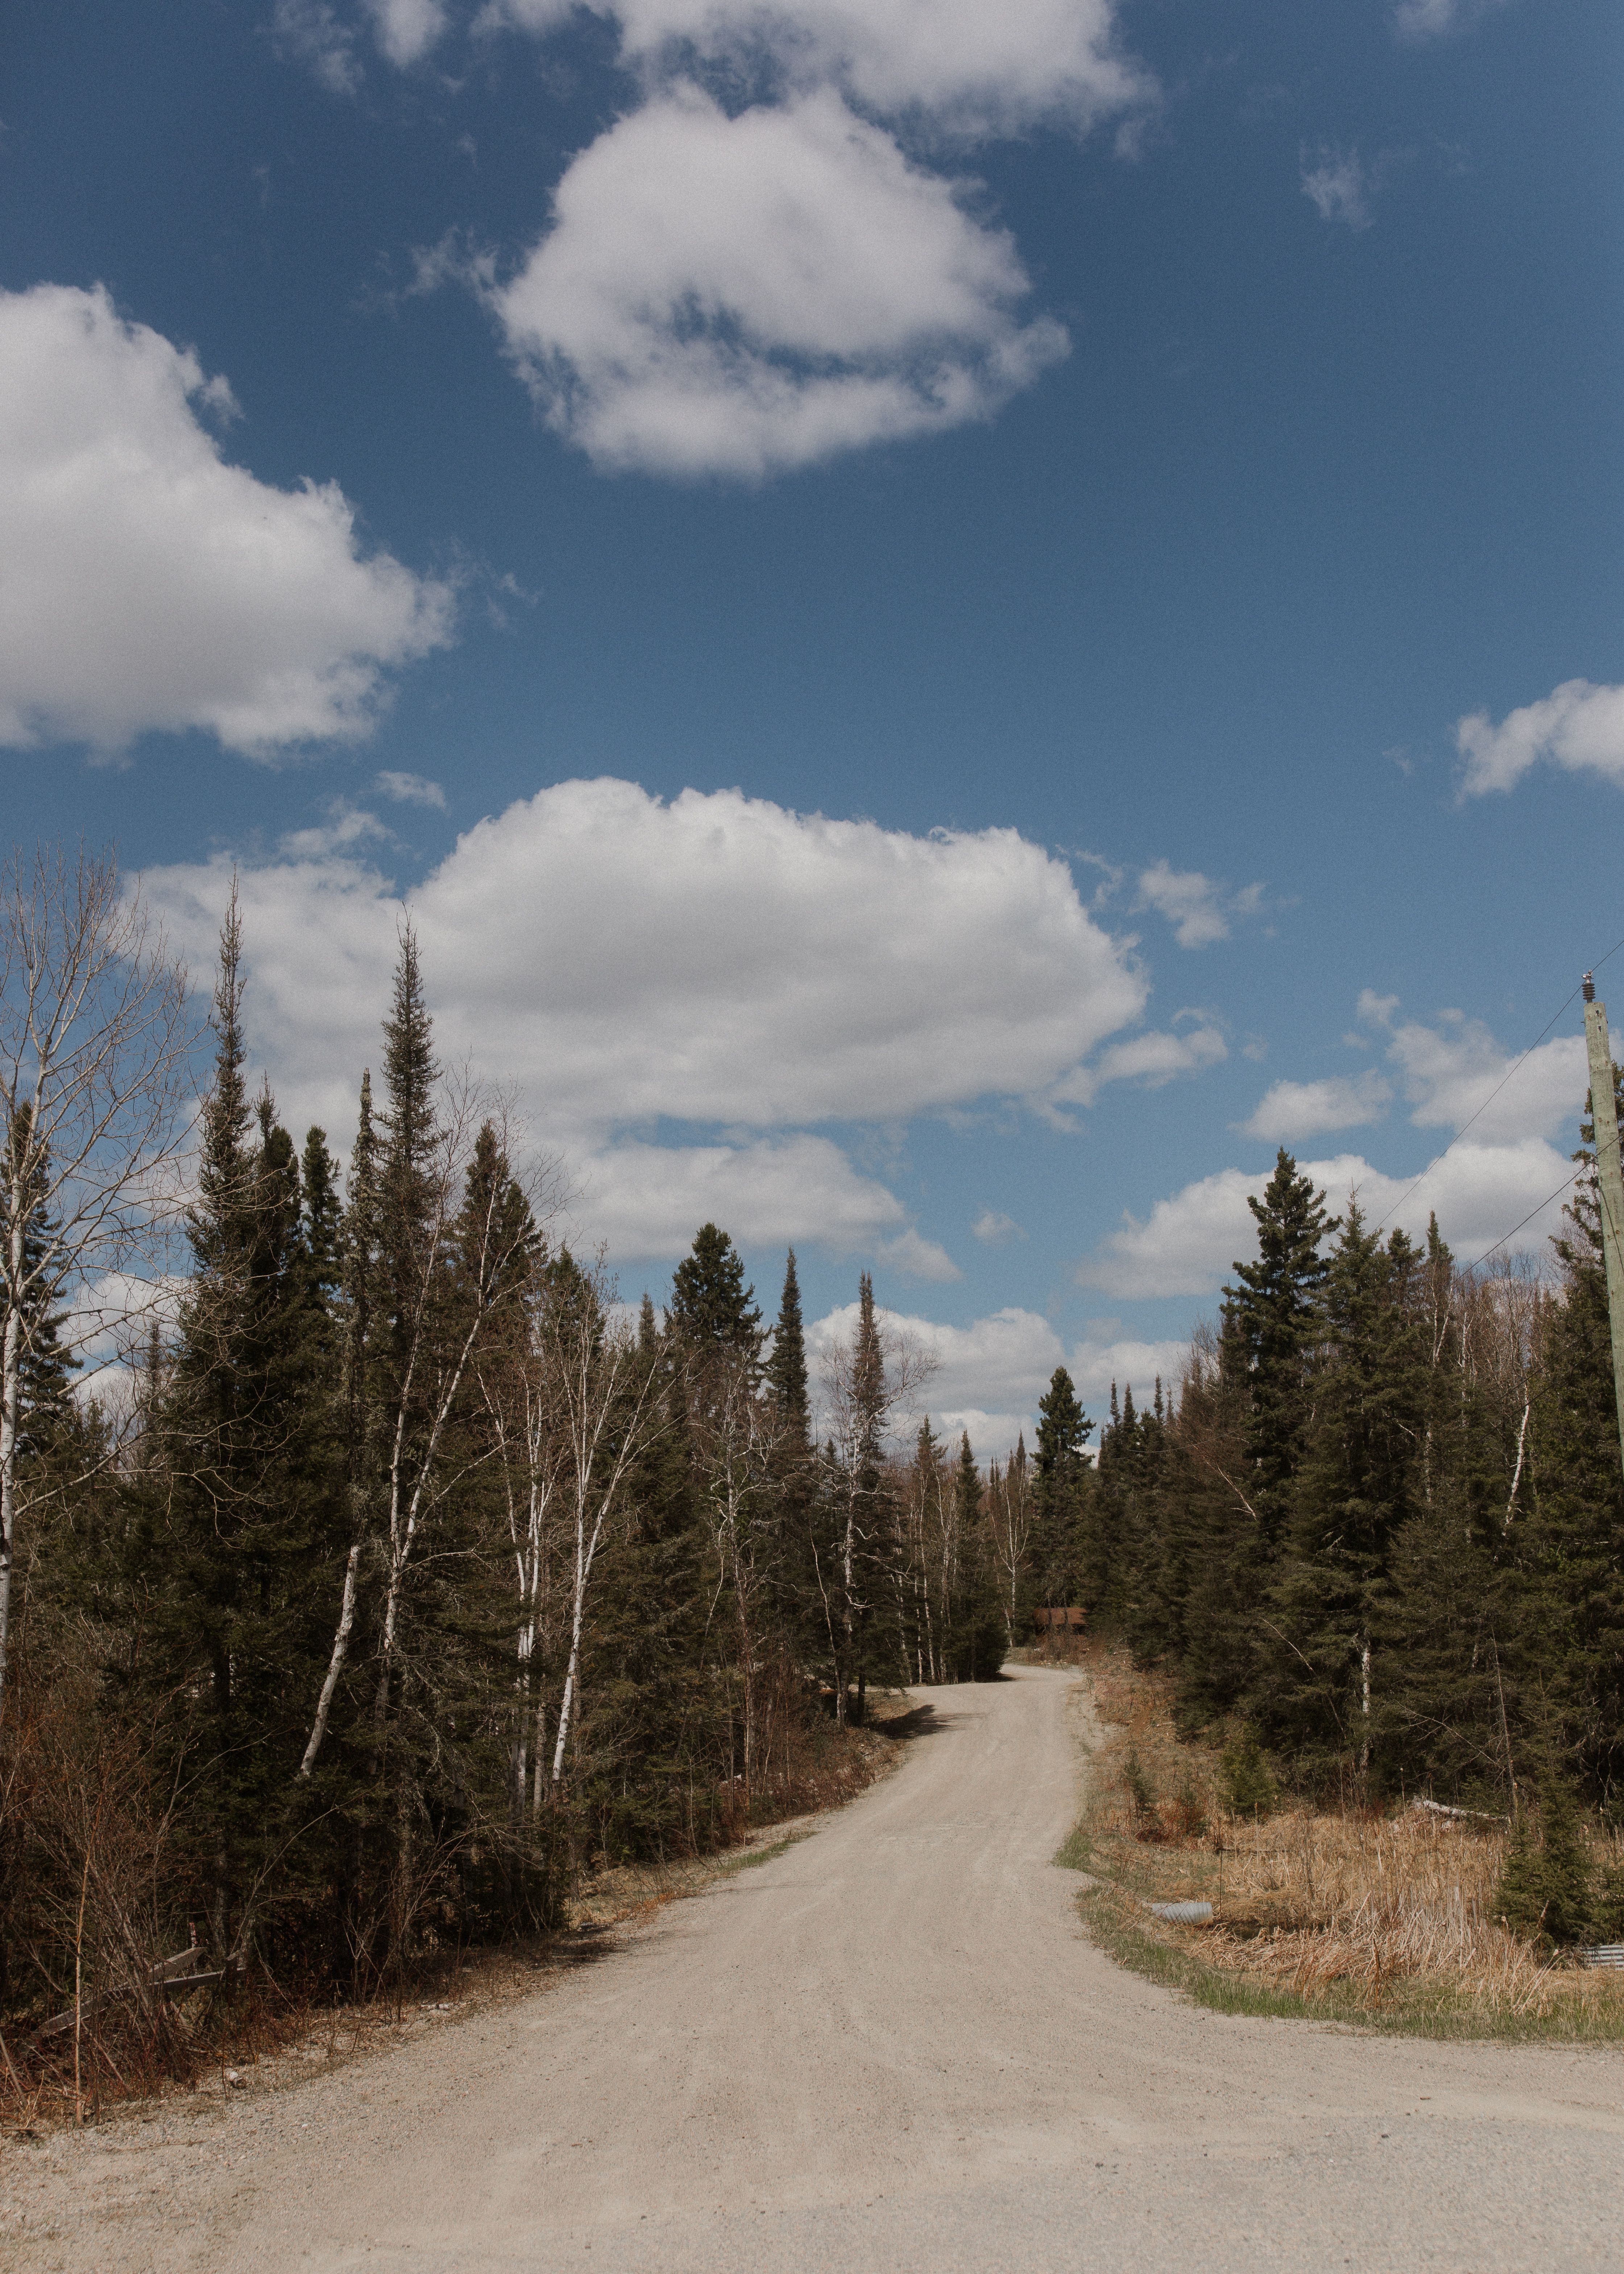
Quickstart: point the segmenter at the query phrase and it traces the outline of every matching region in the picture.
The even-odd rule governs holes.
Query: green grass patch
[[[1092,1835],[1086,1823],[1080,1822],[1074,1826],[1052,1859],[1053,1864],[1058,1868],[1091,1872],[1094,1869]]]
[[[724,1858],[717,1866],[718,1876],[728,1876],[772,1861],[811,1834],[803,1832],[789,1835],[776,1841],[738,1856]]]

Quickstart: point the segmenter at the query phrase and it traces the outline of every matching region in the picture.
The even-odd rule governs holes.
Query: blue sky
[[[1617,11],[1595,0],[1270,0],[1224,9],[1100,0],[630,1],[593,13],[552,0],[175,0],[161,12],[65,2],[11,24],[0,167],[0,712],[14,835],[113,840],[201,963],[233,862],[250,911],[253,1036],[287,1114],[347,1133],[405,900],[420,927],[446,1055],[507,1086],[575,1180],[574,1236],[606,1239],[625,1292],[657,1291],[703,1215],[733,1229],[770,1306],[793,1239],[813,1317],[838,1319],[861,1267],[944,1360],[933,1397],[993,1452],[1064,1359],[1098,1412],[1109,1379],[1163,1370],[1245,1241],[1245,1197],[1284,1141],[1333,1187],[1480,1254],[1558,1185],[1584,1088],[1575,1005],[1482,1117],[1473,1113],[1624,926]]]

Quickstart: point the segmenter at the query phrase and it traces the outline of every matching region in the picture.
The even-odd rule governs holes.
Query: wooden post
[[[1620,1148],[1609,1035],[1605,1005],[1596,1000],[1593,978],[1588,972],[1584,978],[1585,1021],[1598,1199],[1603,1239],[1621,1462],[1624,1458],[1624,1177],[1620,1169]]]

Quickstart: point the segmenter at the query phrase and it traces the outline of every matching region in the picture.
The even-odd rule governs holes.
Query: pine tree
[[[377,1119],[382,1140],[378,1156],[378,1224],[393,1370],[397,1377],[408,1365],[432,1279],[432,1259],[426,1252],[440,1216],[436,1155],[440,1135],[436,1103],[439,1077],[415,932],[407,925],[401,937],[391,1012],[384,1025],[386,1110]]]
[[[1089,1576],[1085,1570],[1084,1513],[1088,1481],[1084,1449],[1094,1427],[1082,1408],[1068,1371],[1056,1367],[1040,1403],[1035,1455],[1033,1463],[1035,1520],[1034,1562],[1038,1585],[1047,1604],[1064,1607],[1084,1599]]]
[[[186,1220],[195,1270],[179,1315],[176,1350],[152,1419],[162,1463],[132,1485],[132,1559],[158,1591],[152,1648],[140,1678],[169,1698],[168,1743],[177,1760],[191,1755],[194,1803],[187,1814],[220,1949],[231,1946],[235,1914],[294,1774],[312,1686],[326,1555],[335,1533],[338,1479],[324,1306],[305,1247],[297,1160],[267,1088],[251,1110],[244,1074],[240,919],[234,897],[222,930],[214,1014],[216,1050],[213,1080],[203,1106],[198,1200]],[[203,1708],[197,1726],[188,1726],[184,1701],[196,1696]]]
[[[982,1480],[966,1431],[962,1433],[954,1485],[954,1507],[958,1547],[957,1581],[949,1645],[950,1669],[958,1681],[989,1681],[996,1678],[1006,1654],[1008,1641],[994,1545],[984,1506]]]
[[[1177,1678],[1180,1720],[1193,1729],[1222,1721],[1233,1714],[1252,1684],[1256,1653],[1266,1640],[1256,1622],[1267,1570],[1259,1525],[1247,1493],[1246,1431],[1250,1414],[1250,1390],[1245,1349],[1229,1306],[1215,1329],[1199,1329],[1179,1403],[1176,1440],[1186,1481],[1176,1520],[1187,1565]]]
[[[765,1382],[777,1404],[786,1430],[801,1449],[809,1442],[808,1382],[800,1293],[793,1247],[788,1251],[781,1304],[765,1373]]]
[[[1287,1517],[1289,1487],[1299,1464],[1306,1412],[1306,1362],[1316,1322],[1317,1297],[1327,1267],[1320,1252],[1322,1242],[1338,1228],[1308,1178],[1297,1176],[1295,1160],[1282,1148],[1261,1200],[1249,1197],[1248,1205],[1258,1226],[1259,1256],[1255,1263],[1234,1262],[1239,1287],[1226,1289],[1235,1329],[1245,1350],[1252,1404],[1247,1433],[1249,1501],[1257,1512],[1265,1553],[1273,1553]]]
[[[1415,1301],[1420,1259],[1402,1232],[1395,1231],[1384,1250],[1354,1201],[1326,1275],[1320,1313],[1326,1352],[1313,1380],[1313,1409],[1292,1495],[1287,1550],[1271,1600],[1287,1646],[1275,1653],[1265,1709],[1278,1740],[1294,1742],[1306,1758],[1350,1757],[1362,1775],[1370,1768],[1376,1681],[1373,1640],[1395,1535],[1418,1506],[1429,1361]]]
[[[696,1233],[690,1254],[674,1271],[668,1319],[673,1330],[696,1351],[715,1345],[747,1351],[753,1359],[758,1352],[762,1335],[761,1314],[753,1303],[754,1289],[745,1284],[743,1263],[727,1234],[709,1222]]]

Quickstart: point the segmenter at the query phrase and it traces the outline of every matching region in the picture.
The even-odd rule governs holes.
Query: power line
[[[1506,1246],[1515,1235],[1573,1185],[1583,1172],[1583,1166],[1575,1171],[1570,1176],[1506,1235],[1483,1252],[1477,1260],[1477,1265],[1485,1261],[1489,1256]]]
[[[1378,1236],[1406,1204],[1408,1201],[1464,1136],[1556,1025],[1583,990],[1575,987],[1530,1045],[1525,1050],[1468,1119],[1455,1133],[1441,1153],[1432,1161],[1375,1227],[1374,1236]],[[1620,939],[1589,968],[1591,975],[1624,946],[1624,937]],[[1523,1228],[1520,1224],[1504,1237],[1507,1239],[1515,1236],[1515,1231]],[[1503,1240],[1495,1244],[1496,1247],[1504,1245]],[[1485,1254],[1496,1252],[1492,1247]],[[1567,1188],[1566,1183],[1558,1192]],[[1533,1214],[1538,1215],[1541,1210],[1536,1209]],[[1531,1221],[1531,1216],[1522,1222]]]

